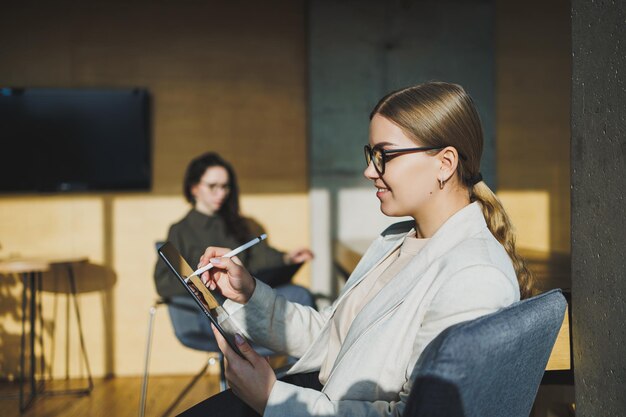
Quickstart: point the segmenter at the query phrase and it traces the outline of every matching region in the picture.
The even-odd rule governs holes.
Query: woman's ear
[[[453,146],[449,146],[440,151],[438,156],[441,163],[439,176],[440,174],[439,180],[445,183],[447,181],[453,176],[456,171],[458,164],[458,160],[459,156],[457,151]]]
[[[191,194],[197,202],[198,194],[198,189],[200,185],[199,183],[195,184],[190,187],[190,192]]]

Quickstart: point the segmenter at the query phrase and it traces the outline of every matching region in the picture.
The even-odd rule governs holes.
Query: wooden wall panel
[[[569,2],[564,0],[545,2],[535,0],[528,2],[511,2],[499,0],[496,4],[496,119],[498,189],[510,195],[518,191],[518,201],[525,195],[533,196],[538,192],[546,192],[550,198],[546,211],[538,212],[536,216],[516,225],[521,234],[534,228],[532,223],[547,224],[549,228],[547,240],[534,247],[559,252],[570,252],[570,86],[571,74],[570,53],[571,49],[570,32]],[[537,240],[535,236],[525,236],[523,240]],[[520,204],[533,204],[529,201]]]
[[[88,4],[60,1],[5,5],[0,35],[3,56],[0,62],[0,86],[96,87],[146,87],[152,92],[154,100],[154,191],[160,193],[178,193],[184,167],[192,157],[207,150],[218,150],[237,167],[244,192],[304,192],[307,186],[305,95],[305,35],[303,2],[260,2],[247,1],[225,2],[92,2]]]
[[[79,297],[93,374],[140,374],[149,308],[156,295],[151,277],[156,256],[152,243],[165,237],[168,225],[180,218],[188,208],[181,195],[182,176],[189,159],[208,150],[216,150],[233,163],[240,178],[244,211],[266,226],[273,244],[284,249],[309,245],[307,181],[305,19],[303,2],[255,1],[208,2],[192,1],[107,1],[79,2],[64,0],[2,4],[0,86],[45,87],[142,87],[151,90],[153,101],[153,191],[146,193],[116,193],[49,196],[0,196],[0,259],[19,254],[34,256],[88,256],[94,265],[81,273],[81,279],[92,280],[96,271],[107,288],[82,293]],[[151,367],[154,373],[195,373],[205,357],[182,347],[174,337],[165,309],[159,313]],[[18,311],[0,310],[3,320],[1,377],[15,372],[19,343]],[[55,376],[64,375],[63,316],[54,316],[55,301],[63,308],[63,297],[50,293],[43,298],[47,323],[57,322],[58,343],[52,364]],[[308,286],[309,268],[304,268],[295,280]],[[5,294],[19,295],[20,284],[13,279]],[[78,342],[73,326],[69,344],[74,353]],[[79,375],[80,368],[72,361],[71,375]]]

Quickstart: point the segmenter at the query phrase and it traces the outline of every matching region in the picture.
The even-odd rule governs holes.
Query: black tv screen
[[[141,89],[87,89],[1,88],[0,93],[0,135],[2,146],[0,153],[0,193],[95,191],[149,190],[151,185],[150,104],[148,91]]]

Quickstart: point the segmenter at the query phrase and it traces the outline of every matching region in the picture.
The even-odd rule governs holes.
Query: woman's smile
[[[386,187],[377,185],[375,185],[377,190],[376,195],[379,199],[382,199],[384,195],[391,191],[390,190],[390,189]]]

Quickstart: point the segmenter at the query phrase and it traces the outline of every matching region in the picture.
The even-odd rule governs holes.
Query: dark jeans
[[[179,416],[188,417],[259,417],[260,415],[242,401],[229,389],[207,399],[197,404],[184,412]],[[319,380],[319,372],[289,375],[282,378],[279,380],[295,385],[312,389],[321,390],[322,386]]]

